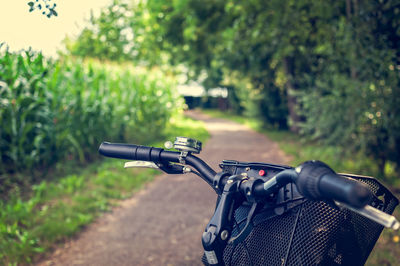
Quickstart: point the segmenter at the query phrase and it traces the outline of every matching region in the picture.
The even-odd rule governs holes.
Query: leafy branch
[[[43,13],[42,14],[48,16],[46,17],[50,18],[53,16],[58,16],[58,14],[55,9],[57,5],[55,4],[57,3],[52,3],[51,4],[52,0],[34,0],[36,1],[31,1],[27,3],[29,7],[29,12],[31,12],[35,10],[38,10]]]

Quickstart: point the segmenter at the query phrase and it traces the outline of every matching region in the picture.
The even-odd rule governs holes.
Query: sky
[[[15,51],[31,47],[35,50],[40,50],[46,55],[51,56],[55,56],[58,48],[62,48],[62,41],[68,33],[69,36],[76,36],[80,31],[87,24],[87,20],[90,16],[91,8],[95,14],[103,7],[108,5],[113,0],[54,0],[51,2],[57,4],[56,10],[58,13],[58,17],[53,16],[48,18],[37,10],[29,12],[28,0],[0,0],[0,43],[4,42],[9,46],[10,50]]]

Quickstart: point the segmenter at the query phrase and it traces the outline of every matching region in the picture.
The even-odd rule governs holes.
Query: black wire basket
[[[358,214],[346,209],[340,209],[333,205],[322,201],[313,201],[298,198],[286,201],[280,212],[267,207],[253,218],[253,230],[244,241],[235,245],[230,244],[225,248],[223,257],[226,265],[364,265],[382,231],[383,226]],[[368,185],[375,196],[369,205],[391,215],[399,201],[392,193],[374,178],[354,175],[343,175],[355,179]],[[249,207],[244,205],[238,208],[235,213],[235,226],[231,236],[237,235],[245,224]],[[203,255],[203,264],[208,265],[207,261]]]

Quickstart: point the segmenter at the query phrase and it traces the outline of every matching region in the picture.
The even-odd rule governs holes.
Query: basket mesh
[[[348,210],[339,210],[322,201],[308,201],[288,211],[281,215],[266,219],[256,224],[251,232],[243,242],[236,245],[227,245],[224,251],[224,261],[226,265],[363,265],[376,242],[383,228],[382,226],[368,219]],[[370,178],[356,179],[367,184],[376,196],[371,205],[379,208],[386,213],[392,213],[399,201],[389,193],[382,194],[386,189],[375,180]],[[236,224],[232,233],[234,237],[244,225],[248,207],[242,206],[236,210],[235,215]],[[203,255],[203,264],[208,265]]]

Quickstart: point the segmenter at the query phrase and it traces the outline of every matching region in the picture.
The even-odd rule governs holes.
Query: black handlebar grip
[[[125,144],[115,143],[103,142],[99,148],[99,153],[104,156],[123,159],[132,160],[151,161],[156,163],[160,162],[160,155],[163,149],[159,148],[150,147],[131,144]]]
[[[359,208],[363,207],[370,202],[373,196],[367,185],[348,178],[337,175],[329,166],[319,161],[308,161],[299,166],[300,171],[296,180],[296,184],[301,194],[308,198],[317,200],[324,199],[330,199],[345,203],[353,207]]]

